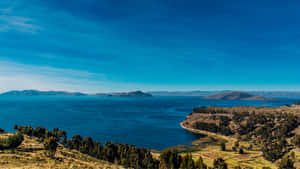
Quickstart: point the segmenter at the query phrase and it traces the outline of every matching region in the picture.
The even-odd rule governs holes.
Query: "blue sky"
[[[136,90],[217,90],[223,89],[244,90],[300,90],[300,23],[299,1],[265,0],[256,1],[224,0],[213,0],[209,1],[191,0],[85,0],[0,0],[0,92],[17,89],[62,90],[89,92],[106,92]]]

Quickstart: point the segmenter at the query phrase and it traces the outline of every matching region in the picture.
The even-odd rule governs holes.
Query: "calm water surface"
[[[157,149],[162,149],[180,144],[187,144],[199,137],[182,129],[179,124],[192,110],[196,106],[223,106],[227,107],[248,105],[249,106],[279,106],[295,102],[295,100],[277,101],[234,101],[212,100],[203,100],[199,97],[158,97],[137,99],[131,98],[111,98],[84,96],[84,97],[34,96],[0,96],[0,127],[12,133],[14,124],[38,126],[43,126],[49,129],[56,127],[67,131],[69,137],[75,134],[79,134],[83,136],[91,136],[96,140],[103,142],[108,141],[133,144],[142,147]]]

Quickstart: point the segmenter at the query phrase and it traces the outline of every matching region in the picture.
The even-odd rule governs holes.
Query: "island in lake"
[[[113,93],[99,93],[95,94],[96,96],[111,97],[152,97],[152,95],[151,94],[140,91],[132,91],[134,92],[129,92]]]
[[[263,101],[268,101],[266,100],[274,101],[278,99],[269,98],[265,98],[264,96],[259,96],[251,94],[246,92],[232,91],[233,92],[229,92],[217,94],[205,97],[202,98],[204,99],[221,100],[252,100]]]

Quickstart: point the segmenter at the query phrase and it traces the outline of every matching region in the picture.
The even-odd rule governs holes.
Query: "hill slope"
[[[0,156],[0,160],[1,168],[17,168],[21,169],[34,168],[62,168],[60,169],[69,168],[84,168],[103,169],[108,168],[113,169],[124,168],[124,167],[110,163],[105,161],[99,160],[90,156],[83,154],[75,150],[70,150],[60,145],[58,146],[55,158],[51,158],[45,155],[46,150],[44,148],[43,144],[38,141],[37,138],[33,137],[25,136],[23,143],[19,146],[15,152],[11,152],[11,150],[1,150]],[[6,133],[4,134],[0,134],[0,138],[5,137],[12,134]]]

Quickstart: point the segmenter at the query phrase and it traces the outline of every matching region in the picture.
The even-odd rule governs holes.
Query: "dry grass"
[[[67,168],[80,169],[84,168],[103,169],[108,168],[112,169],[123,168],[123,167],[116,165],[110,163],[105,161],[99,160],[87,155],[81,153],[75,150],[69,150],[60,145],[59,146],[56,153],[54,158],[46,157],[44,147],[36,138],[32,138],[25,136],[23,143],[18,148],[15,152],[11,152],[11,150],[0,151],[0,169],[5,168],[31,169],[41,168],[43,169],[50,168],[57,168],[62,169]],[[6,137],[10,134],[1,134],[0,137]]]

